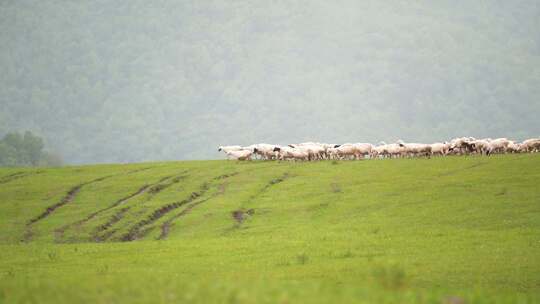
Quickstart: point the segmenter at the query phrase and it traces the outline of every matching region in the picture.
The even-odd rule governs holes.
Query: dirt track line
[[[156,209],[145,219],[137,223],[125,234],[119,239],[122,241],[133,241],[144,236],[154,228],[150,228],[142,229],[147,226],[152,224],[170,212],[179,208],[185,205],[187,205],[206,194],[206,193],[210,188],[210,184],[214,181],[225,179],[231,176],[238,174],[237,172],[233,172],[233,173],[221,175],[214,178],[210,181],[203,183],[196,192],[192,192],[189,197],[181,201],[168,204]],[[197,205],[209,199],[209,198],[193,204],[190,210]]]
[[[157,182],[153,184],[148,185],[144,185],[137,190],[136,192],[132,193],[127,196],[120,199],[116,201],[112,204],[106,207],[94,212],[90,214],[84,218],[75,222],[65,225],[55,230],[57,235],[57,239],[62,238],[65,231],[70,228],[74,226],[80,226],[91,220],[100,214],[111,209],[116,207],[129,200],[146,192],[149,188],[154,186],[172,177],[173,176],[168,176],[161,179]]]
[[[290,172],[285,172],[281,177],[275,178],[271,180],[258,192],[249,198],[243,205],[251,204],[256,198],[262,195],[270,190],[274,186],[285,181],[286,180],[291,177]],[[227,229],[226,232],[229,232],[240,227],[244,221],[249,217],[255,215],[255,209],[252,208],[246,211],[244,207],[231,212],[231,216],[235,222],[233,227],[231,229]]]
[[[105,224],[98,226],[95,230],[93,234],[93,239],[100,242],[106,241],[108,239],[116,232],[116,230],[110,231],[100,236],[100,232],[101,233],[111,228],[115,224],[119,222],[123,218],[124,214],[132,207],[126,207],[118,211],[113,215],[109,219]],[[164,185],[160,185],[172,177],[172,176],[162,178],[159,182],[152,185],[147,188],[143,193],[148,192],[150,196],[144,201],[146,202],[150,201],[156,195],[161,192],[165,189],[179,182],[187,177],[187,175],[178,175],[180,176],[175,177],[171,182]],[[181,173],[185,174],[188,172],[187,170]]]
[[[64,237],[65,231],[75,226],[80,226],[84,224],[92,219],[101,213],[111,209],[132,198],[141,194],[149,187],[149,185],[145,185],[136,192],[131,194],[117,201],[111,205],[105,208],[99,210],[90,214],[85,218],[69,224],[63,226],[59,228],[55,229],[55,238],[56,242],[60,242],[63,237]]]
[[[102,181],[108,178],[112,177],[112,175],[102,177],[83,183],[77,185],[71,188],[63,198],[59,202],[48,207],[46,210],[36,217],[32,219],[27,222],[27,227],[47,217],[57,209],[63,206],[72,201],[84,185],[85,186],[97,182]]]
[[[0,177],[0,183],[4,183],[6,181],[4,180],[9,180],[11,178],[18,177],[16,176],[27,174],[26,172],[16,172],[11,174],[10,174]]]
[[[174,221],[179,218],[184,216],[191,212],[195,207],[209,200],[225,193],[226,182],[217,185],[218,191],[210,197],[200,201],[193,203],[189,205],[183,210],[179,213],[175,215],[161,225],[161,235],[156,239],[160,240],[165,239],[168,235],[172,226]],[[226,179],[239,173],[232,173],[234,174],[224,175],[213,179],[215,180],[221,180]]]
[[[151,167],[142,168],[116,174],[105,176],[79,184],[71,188],[63,198],[59,202],[48,207],[46,210],[36,217],[29,220],[26,225],[26,229],[25,233],[23,237],[23,241],[27,242],[31,240],[33,234],[31,230],[31,226],[37,222],[47,217],[53,213],[57,209],[65,205],[74,200],[75,196],[80,192],[81,188],[87,185],[94,183],[99,182],[112,177],[131,174],[150,169]]]
[[[287,179],[291,177],[290,176],[289,172],[285,172],[283,175],[277,178],[275,178],[271,180],[258,192],[254,195],[248,199],[247,203],[249,203],[259,196],[265,193],[266,192],[272,187],[278,184],[283,182]]]
[[[460,168],[455,169],[440,173],[438,176],[439,177],[450,176],[455,174],[461,171],[465,171],[471,169],[481,166],[485,165],[488,163],[486,162],[477,162],[473,164],[466,167]]]
[[[165,239],[168,235],[170,231],[170,229],[173,225],[173,221],[179,218],[188,214],[189,213],[197,206],[217,196],[218,195],[213,195],[213,196],[200,201],[198,201],[189,205],[183,210],[179,213],[174,216],[169,220],[168,220],[161,225],[161,233],[159,237],[156,239],[160,240]]]
[[[103,177],[79,184],[71,188],[63,198],[59,202],[48,207],[46,210],[36,217],[29,220],[26,224],[26,229],[25,233],[23,237],[23,241],[26,242],[30,241],[33,235],[31,230],[31,226],[37,222],[47,217],[53,213],[57,209],[67,204],[72,201],[79,192],[83,186],[93,183],[101,181],[108,178],[112,177],[112,175]]]
[[[120,210],[113,215],[105,224],[98,226],[94,233],[93,232],[93,237],[94,241],[98,242],[102,242],[106,240],[113,235],[116,231],[117,230],[110,230],[106,233],[102,235],[100,235],[100,233],[107,230],[112,227],[115,223],[119,222],[123,217],[125,213],[131,209],[131,207],[125,207]]]
[[[174,210],[192,202],[203,195],[208,191],[209,187],[208,183],[205,182],[196,192],[192,192],[189,197],[181,201],[170,203],[159,208],[154,210],[151,215],[147,216],[147,218],[143,220],[138,222],[133,226],[129,229],[130,230],[119,239],[122,241],[132,241],[142,237],[141,232],[142,228],[151,224],[158,220],[165,215],[170,212]]]
[[[0,184],[5,184],[18,179],[25,177],[39,174],[43,172],[44,171],[37,171],[35,172],[18,172],[1,177],[0,178]]]
[[[117,175],[124,175],[137,173],[139,172],[148,170],[153,168],[155,167],[145,167],[141,168],[128,171],[124,173],[116,174]]]

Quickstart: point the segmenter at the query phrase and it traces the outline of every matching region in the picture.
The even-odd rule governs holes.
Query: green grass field
[[[43,169],[0,168],[0,303],[407,303],[540,303],[540,155],[505,155],[490,157],[448,157],[444,158],[295,163],[215,161],[200,161],[87,166]]]

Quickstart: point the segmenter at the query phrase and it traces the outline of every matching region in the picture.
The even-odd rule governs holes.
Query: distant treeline
[[[0,166],[57,166],[62,165],[62,160],[60,156],[49,152],[44,151],[44,143],[42,138],[33,134],[29,131],[27,131],[23,134],[16,132],[6,134],[0,141]]]
[[[540,90],[540,9],[538,0],[506,1],[331,1],[323,0],[301,1],[38,1],[0,1],[0,131],[0,138],[9,130],[38,130],[48,146],[57,149],[66,163],[120,163],[167,160],[220,158],[216,146],[232,143],[246,146],[252,143],[287,143],[317,141],[333,143],[395,141],[399,139],[429,142],[466,135],[484,138],[502,135],[521,140],[539,136]]]

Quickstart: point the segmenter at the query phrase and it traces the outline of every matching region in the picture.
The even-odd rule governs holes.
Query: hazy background
[[[505,136],[520,139],[540,135],[540,1],[325,1],[64,1],[4,1],[0,2],[0,136],[8,132],[28,130],[44,138],[47,149],[58,152],[69,163],[118,162],[176,159],[203,159],[220,157],[215,148],[221,144],[286,143],[310,140],[332,142],[370,142],[403,140],[429,142],[463,135],[481,137]]]

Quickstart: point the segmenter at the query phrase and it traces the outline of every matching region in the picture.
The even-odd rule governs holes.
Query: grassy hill
[[[71,167],[48,169],[0,168],[0,303],[34,302],[39,303],[89,303],[148,302],[293,303],[303,302],[360,303],[484,303],[540,303],[540,155],[506,155],[490,157],[449,157],[445,158],[295,163],[217,161],[152,163]]]

